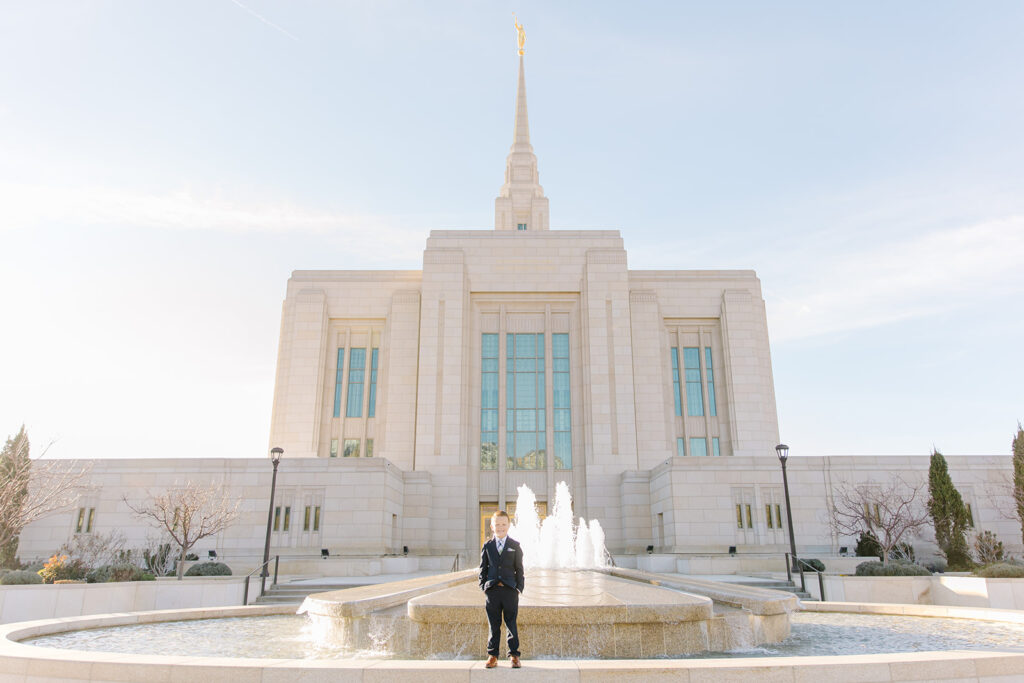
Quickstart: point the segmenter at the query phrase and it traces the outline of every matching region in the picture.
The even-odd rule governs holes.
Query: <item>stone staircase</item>
[[[301,604],[306,597],[311,594],[360,586],[366,584],[348,584],[344,585],[334,584],[302,583],[285,583],[276,585],[269,585],[265,594],[256,599],[253,604],[259,604],[263,605],[270,604]]]
[[[810,594],[800,589],[794,581],[773,579],[763,579],[757,580],[753,579],[749,581],[739,581],[733,582],[739,585],[778,590],[793,593],[802,600],[809,601],[817,601]]]

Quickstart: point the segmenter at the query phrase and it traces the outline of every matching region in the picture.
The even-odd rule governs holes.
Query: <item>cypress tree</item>
[[[1022,538],[1024,538],[1024,427],[1018,421],[1018,430],[1012,442],[1013,484],[1014,500],[1017,514],[1022,526]]]
[[[25,426],[23,425],[15,437],[7,439],[0,454],[0,479],[5,481],[14,478],[16,472],[25,472],[23,465],[29,458],[29,444]],[[16,534],[6,543],[0,546],[0,567],[7,568],[19,568],[16,558],[19,539]],[[10,500],[0,501],[0,504],[14,508],[21,508],[28,494],[28,480],[22,476],[23,481],[15,482],[15,488],[5,487],[13,494]],[[19,533],[21,529],[10,529],[15,533]],[[12,515],[4,515],[4,519],[9,519]]]
[[[948,467],[944,456],[934,449],[930,462],[928,487],[929,491],[928,510],[932,518],[937,544],[945,556],[950,570],[966,570],[971,568],[972,564],[966,540],[966,530],[968,526],[968,517],[966,507],[960,494],[954,486],[948,472]]]

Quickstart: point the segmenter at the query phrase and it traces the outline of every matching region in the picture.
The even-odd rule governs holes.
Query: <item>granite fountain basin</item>
[[[705,581],[688,584],[681,579],[632,570],[535,570],[528,573],[526,589],[521,598],[518,620],[521,640],[529,642],[532,656],[570,658],[661,658],[712,650],[727,650],[781,641],[790,634],[789,614],[797,608],[797,597],[784,592]],[[351,651],[383,651],[415,659],[486,656],[484,597],[477,584],[476,569],[432,581],[421,579],[310,595],[299,610],[309,615],[319,639]]]

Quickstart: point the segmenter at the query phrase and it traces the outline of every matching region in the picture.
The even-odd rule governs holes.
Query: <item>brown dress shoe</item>
[[[484,668],[495,668],[497,665],[497,657],[492,655],[488,657]]]
[[[521,665],[519,657],[510,654],[511,666],[513,668],[521,668]]]

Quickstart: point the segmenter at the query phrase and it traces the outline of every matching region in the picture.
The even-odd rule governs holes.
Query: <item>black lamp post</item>
[[[801,584],[802,590],[806,590],[803,572],[796,553],[789,491],[786,465],[789,454],[789,449],[788,445],[782,444],[776,445],[776,451],[781,464],[783,477],[785,502],[786,504],[788,528],[792,562],[796,565],[801,577]]]
[[[269,555],[273,517],[275,492],[276,486],[276,478],[279,464],[284,451],[279,447],[275,447],[271,449],[271,456],[273,468],[272,482],[266,532],[266,537],[263,558],[263,565],[261,573],[261,595],[265,594],[265,586],[268,575]]]

